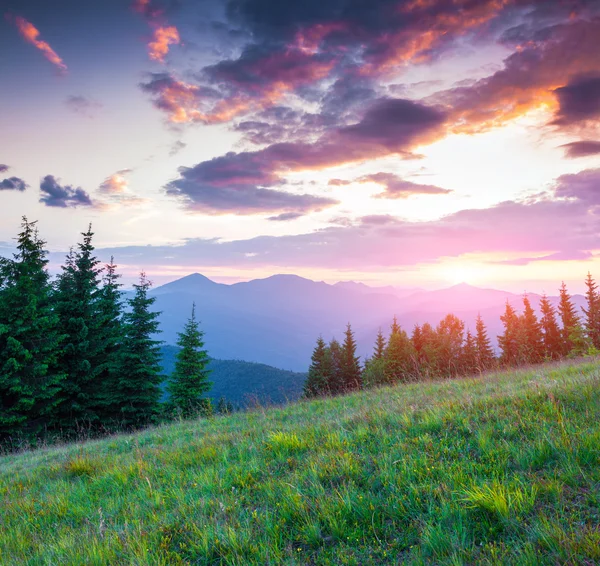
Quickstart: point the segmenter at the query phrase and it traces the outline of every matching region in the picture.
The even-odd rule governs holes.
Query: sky
[[[578,293],[588,271],[600,275],[600,3],[596,0],[308,0],[106,0],[102,2],[27,0],[0,0],[0,255],[10,254],[23,215],[37,222],[51,252],[53,270],[91,222],[100,258],[114,257],[129,284],[142,269],[157,284],[197,271],[223,283],[287,273],[330,282],[351,280],[408,287],[438,288],[461,282],[516,291],[554,293],[563,279]]]

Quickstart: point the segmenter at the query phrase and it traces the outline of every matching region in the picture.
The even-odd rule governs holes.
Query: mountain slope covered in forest
[[[435,326],[447,313],[453,313],[465,322],[467,328],[474,330],[476,316],[481,313],[492,339],[502,332],[501,316],[507,300],[520,311],[522,307],[522,296],[514,293],[462,284],[435,291],[391,287],[374,287],[352,282],[331,285],[291,275],[280,275],[230,285],[217,283],[200,274],[193,274],[154,289],[151,294],[157,298],[155,309],[160,311],[161,337],[167,344],[175,344],[177,335],[191,311],[192,303],[196,303],[209,354],[216,359],[236,359],[260,363],[298,372],[307,370],[316,339],[320,334],[327,341],[334,337],[340,338],[347,323],[351,322],[358,344],[358,352],[363,358],[370,354],[379,326],[386,333],[395,314],[402,327],[410,333],[414,325],[428,322]],[[583,303],[583,297],[576,295],[572,298],[579,308]],[[537,307],[539,296],[531,294],[532,306]],[[556,304],[557,298],[551,296],[551,303]]]
[[[239,360],[226,360],[210,359],[207,367],[211,372],[209,378],[213,385],[207,395],[216,402],[222,397],[237,407],[244,407],[256,404],[264,405],[277,404],[298,400],[301,396],[306,374],[284,370],[267,365]],[[163,345],[161,349],[163,373],[168,376],[173,371],[178,350],[175,346]]]

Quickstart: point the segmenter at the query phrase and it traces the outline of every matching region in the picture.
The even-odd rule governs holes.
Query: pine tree
[[[331,353],[325,342],[321,336],[319,336],[311,358],[311,364],[309,368],[307,378],[304,385],[303,390],[305,397],[313,397],[320,396],[328,394],[332,377],[332,366]]]
[[[438,355],[437,362],[439,370],[444,377],[451,377],[459,374],[462,347],[464,338],[464,323],[453,314],[448,314],[438,325],[436,330]]]
[[[340,371],[343,391],[352,391],[360,388],[361,384],[361,370],[358,356],[356,354],[357,347],[351,327],[350,323],[348,323],[345,333],[344,341],[342,345]]]
[[[597,284],[589,272],[585,281],[587,289],[585,297],[586,297],[587,307],[583,309],[585,316],[585,328],[586,334],[594,348],[600,349],[600,295]]]
[[[100,385],[100,402],[97,410],[101,425],[107,427],[114,423],[120,415],[120,407],[111,402],[112,394],[116,389],[121,378],[121,358],[124,336],[124,327],[122,322],[123,310],[119,280],[121,276],[116,271],[117,267],[112,256],[110,261],[104,268],[103,284],[98,298],[97,311],[100,323],[100,330],[101,346],[99,355],[101,356],[98,367],[98,381]]]
[[[72,432],[79,426],[98,425],[102,390],[100,378],[101,366],[104,362],[102,321],[98,311],[98,304],[100,293],[100,261],[94,256],[93,235],[90,225],[75,253],[70,252],[57,283],[56,308],[61,326],[66,336],[59,357],[60,368],[67,376],[61,394],[62,398],[59,410],[60,426],[64,432]]]
[[[383,359],[384,354],[386,345],[386,340],[382,333],[381,328],[379,328],[375,343],[373,355],[372,359]]]
[[[500,362],[505,365],[517,365],[520,361],[520,324],[519,317],[514,309],[507,300],[504,314],[500,317],[504,327],[504,333],[498,337],[498,343],[501,353]]]
[[[62,338],[58,318],[52,310],[51,297],[52,291],[46,266],[48,262],[44,241],[40,239],[35,222],[30,222],[24,216],[17,242],[17,252],[12,260],[4,258],[0,265],[0,440],[15,437],[35,438],[48,426],[52,426],[60,389],[64,376],[57,367],[56,356]]]
[[[201,413],[206,406],[205,394],[210,390],[212,383],[208,380],[210,371],[207,367],[209,360],[207,352],[204,348],[203,333],[199,328],[199,324],[196,318],[195,302],[192,307],[192,313],[185,326],[183,332],[178,334],[178,340],[177,344],[180,348],[178,353],[174,371],[170,377],[167,386],[167,390],[170,396],[168,404],[169,412],[178,414],[183,417],[190,417]]]
[[[424,379],[428,378],[439,377],[439,343],[436,330],[428,323],[424,323],[420,328],[420,351],[416,353],[418,361],[417,368],[419,376]],[[415,341],[412,342],[414,346]]]
[[[407,334],[398,324],[396,317],[394,317],[384,357],[385,361],[385,372],[387,383],[394,383],[400,381],[404,382],[413,380],[416,376],[415,371],[415,365],[416,355],[411,342]]]
[[[477,369],[480,371],[484,371],[491,368],[494,364],[495,360],[495,356],[483,319],[479,313],[476,322],[476,338],[475,336],[477,359]]]
[[[561,334],[556,320],[555,309],[544,293],[540,300],[540,309],[541,315],[540,322],[542,333],[543,350],[545,359],[552,360],[561,358],[562,348]]]
[[[334,337],[329,343],[328,347],[331,363],[331,375],[329,380],[328,389],[331,394],[336,394],[343,393],[344,389],[344,383],[342,377],[342,347]]]
[[[158,313],[150,310],[156,299],[147,295],[152,284],[142,271],[138,285],[134,284],[135,296],[127,301],[130,309],[123,317],[125,330],[121,358],[121,376],[110,403],[120,407],[119,421],[121,425],[128,427],[138,427],[154,422],[158,414],[161,392],[160,385],[163,380],[160,362],[160,342],[153,337],[159,332]]]
[[[562,328],[560,329],[561,335],[561,354],[565,357],[573,353],[581,342],[583,337],[583,331],[581,327],[581,323],[575,306],[563,280],[560,290],[560,296],[558,308]]]
[[[521,362],[530,363],[538,363],[543,360],[544,348],[543,343],[542,328],[528,298],[525,294],[523,298],[524,310],[520,318],[519,346]]]
[[[460,370],[463,375],[469,375],[476,372],[478,367],[477,352],[477,346],[475,337],[471,334],[470,330],[467,330],[463,347],[461,353]]]

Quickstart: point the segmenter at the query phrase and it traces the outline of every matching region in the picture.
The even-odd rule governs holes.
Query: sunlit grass
[[[98,565],[257,564],[490,564],[599,564],[600,554],[600,368],[596,362],[547,366],[484,376],[480,378],[406,385],[271,409],[163,426],[136,434],[0,457],[0,564]]]

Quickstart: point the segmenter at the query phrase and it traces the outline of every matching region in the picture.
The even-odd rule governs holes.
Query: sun
[[[457,264],[455,265],[446,266],[443,271],[443,276],[445,280],[452,284],[468,283],[472,284],[481,278],[481,270],[475,266],[469,265],[463,265]]]

